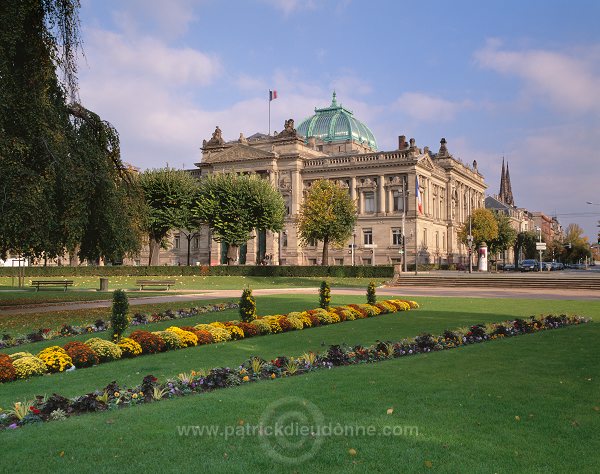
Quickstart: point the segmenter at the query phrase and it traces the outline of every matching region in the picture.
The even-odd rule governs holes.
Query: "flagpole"
[[[419,197],[418,180],[418,176],[419,175],[415,174],[415,182],[416,190],[415,194],[416,198],[415,205],[415,275],[418,275],[418,217],[419,211],[418,206],[419,202],[418,201]]]
[[[273,91],[269,90],[269,95],[268,99],[269,104],[268,111],[268,133],[269,137],[271,135],[270,128],[270,118],[271,112],[270,114],[271,96],[272,92]]]

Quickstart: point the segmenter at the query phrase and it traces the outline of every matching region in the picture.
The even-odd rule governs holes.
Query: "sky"
[[[313,114],[315,107],[329,106],[334,89],[338,100],[373,131],[380,150],[395,150],[399,134],[416,140],[416,145],[438,151],[440,138],[446,137],[450,153],[469,164],[476,160],[488,186],[488,195],[498,194],[503,157],[509,164],[515,205],[557,217],[564,227],[577,222],[595,243],[600,212],[600,28],[600,2],[593,0],[416,1],[384,0],[83,0],[80,13],[83,53],[79,61],[80,101],[119,130],[123,160],[143,169],[167,166],[190,169],[200,160],[202,139],[209,139],[218,124],[226,141],[268,130],[268,90],[277,90],[278,98],[271,103],[271,131],[280,131],[286,118],[294,118],[296,125]]]

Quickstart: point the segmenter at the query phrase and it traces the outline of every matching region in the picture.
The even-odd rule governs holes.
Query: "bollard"
[[[100,278],[100,286],[99,291],[108,292],[108,285],[109,281],[108,278]]]

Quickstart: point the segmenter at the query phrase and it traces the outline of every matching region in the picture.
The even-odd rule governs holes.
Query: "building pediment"
[[[424,169],[428,170],[432,172],[436,170],[436,168],[429,155],[430,154],[421,154],[417,159],[417,164]]]
[[[247,145],[239,143],[219,151],[206,151],[203,156],[202,163],[221,163],[230,162],[251,160],[272,159],[276,157],[276,153],[266,151]]]

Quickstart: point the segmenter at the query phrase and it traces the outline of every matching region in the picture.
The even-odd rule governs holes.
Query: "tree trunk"
[[[230,265],[237,264],[238,262],[238,254],[239,246],[230,244],[228,247],[227,254],[227,264]]]
[[[160,263],[159,257],[160,245],[160,241],[156,241],[152,236],[149,240],[149,266],[158,266]]]
[[[190,266],[190,254],[191,244],[192,234],[189,234],[186,236],[187,240],[187,266]]]
[[[323,239],[323,247],[322,260],[321,265],[323,266],[327,266],[328,264],[328,246],[329,240],[327,236]]]

